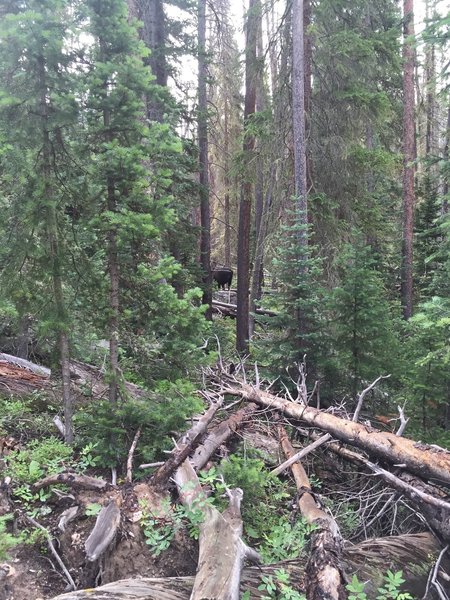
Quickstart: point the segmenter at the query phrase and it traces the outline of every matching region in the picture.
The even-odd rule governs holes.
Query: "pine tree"
[[[333,316],[331,336],[338,366],[338,370],[342,372],[344,383],[348,378],[351,382],[348,386],[354,400],[366,383],[381,375],[390,374],[396,360],[398,350],[390,310],[381,276],[377,270],[371,249],[360,240],[352,246],[347,246],[340,257],[341,273],[341,282],[333,292],[331,307]]]
[[[2,271],[11,295],[22,303],[23,294],[27,295],[26,310],[35,313],[41,309],[41,318],[57,341],[62,380],[66,441],[72,444],[73,438],[69,361],[69,335],[71,319],[68,309],[65,283],[67,271],[65,264],[67,255],[65,210],[72,201],[71,181],[76,171],[69,147],[70,131],[74,129],[77,117],[77,105],[75,101],[74,54],[66,46],[70,32],[73,3],[66,0],[32,0],[27,3],[19,3],[2,17],[1,70],[1,125],[4,144],[2,156],[3,170],[2,184],[3,192],[9,198],[7,210],[10,225],[17,224],[14,241],[7,259],[12,262]],[[51,285],[52,293],[51,298],[43,291],[47,282]]]
[[[92,202],[87,209],[88,227],[96,232],[95,246],[106,245],[105,261],[107,269],[109,302],[102,305],[108,319],[110,346],[110,401],[115,402],[120,391],[121,371],[119,360],[121,354],[131,357],[140,356],[139,363],[147,377],[155,363],[166,367],[153,370],[148,382],[173,370],[172,377],[184,373],[193,364],[183,355],[189,348],[193,360],[201,358],[195,348],[205,328],[198,322],[202,312],[192,304],[198,300],[198,290],[190,291],[179,299],[169,281],[180,269],[173,259],[164,257],[163,238],[176,221],[172,176],[182,147],[170,125],[156,121],[145,123],[143,117],[143,97],[149,98],[155,90],[150,71],[143,61],[146,51],[133,25],[128,23],[125,3],[121,0],[87,0],[86,9],[94,44],[89,48],[90,68],[86,76],[86,98],[87,130],[85,147],[86,159],[93,157],[89,173]],[[170,360],[179,362],[178,368],[174,370]],[[105,281],[100,281],[101,291],[105,292]],[[133,369],[139,367],[133,359]],[[144,356],[150,364],[144,365]]]

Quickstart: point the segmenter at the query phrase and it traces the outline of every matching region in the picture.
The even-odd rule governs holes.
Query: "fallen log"
[[[33,484],[32,489],[33,491],[37,491],[43,488],[51,485],[64,484],[74,488],[81,489],[95,490],[102,491],[108,489],[112,489],[114,486],[104,480],[98,478],[94,478],[86,475],[80,475],[68,472],[65,472],[57,474],[51,475]]]
[[[197,448],[190,461],[196,471],[201,470],[206,464],[217,448],[229,439],[237,430],[241,426],[243,421],[251,416],[257,409],[257,404],[249,404],[249,405],[233,414],[227,419],[219,424],[209,432],[202,445]]]
[[[326,598],[330,600],[343,600],[348,597],[345,588],[345,576],[341,562],[341,558],[343,543],[338,526],[333,517],[318,507],[314,498],[308,478],[300,462],[293,462],[290,466],[296,485],[299,496],[298,503],[301,513],[308,523],[314,525],[315,529],[311,536],[311,550],[306,569],[306,591],[308,600],[322,600]],[[288,460],[295,456],[295,452],[289,440],[284,427],[280,426],[278,430],[280,443],[285,455]]]
[[[366,467],[391,487],[406,496],[420,512],[425,515],[429,524],[445,541],[450,542],[450,499],[440,489],[427,484],[420,479],[406,472],[401,472],[394,474],[373,463],[359,453],[344,447],[337,443],[328,443],[327,449],[347,460]],[[310,435],[312,439],[321,439],[312,431]]]
[[[198,421],[182,438],[179,444],[169,459],[151,476],[150,483],[154,488],[161,489],[166,485],[170,477],[176,470],[187,458],[191,453],[202,436],[206,431],[208,425],[223,402],[223,397],[211,405],[205,413]]]
[[[213,300],[212,303],[213,308],[216,308],[219,313],[221,311],[228,316],[236,317],[237,305],[216,300]],[[258,306],[255,310],[255,315],[269,316],[271,317],[279,315],[276,312],[268,309],[258,308]]]
[[[188,460],[175,472],[175,479],[182,502],[190,511],[199,510],[203,513],[204,519],[200,525],[198,570],[195,578],[191,595],[191,600],[238,600],[242,568],[246,557],[256,563],[260,561],[259,554],[247,546],[241,538],[243,528],[240,510],[242,491],[238,488],[234,490],[229,490],[229,507],[221,514],[217,509],[207,502],[194,469]]]
[[[402,569],[406,582],[404,586],[414,597],[421,598],[425,592],[429,569],[441,549],[439,542],[429,533],[395,536],[387,538],[376,538],[357,544],[347,544],[344,548],[342,556],[347,572],[357,574],[360,581],[367,581],[367,596],[371,600],[378,595],[376,589],[383,584],[382,578],[388,569],[395,571]],[[133,578],[120,580],[92,589],[74,591],[56,596],[54,600],[189,600],[193,586],[194,577],[172,577],[168,578]],[[304,592],[304,567],[296,561],[284,561],[271,565],[243,568],[240,593],[250,592],[250,598],[257,599],[267,596],[266,590],[258,590],[262,576],[272,576],[276,579],[276,572],[283,568],[289,575],[290,583],[294,589]]]
[[[289,401],[244,383],[237,382],[233,385],[224,386],[221,390],[222,393],[238,396],[267,408],[278,410],[287,416],[296,420],[303,421],[330,434],[335,438],[344,442],[362,449],[375,457],[383,459],[392,464],[404,468],[420,477],[450,486],[450,452],[440,448],[431,446],[402,437],[389,432],[383,432],[367,426],[338,417],[330,413],[302,404]]]

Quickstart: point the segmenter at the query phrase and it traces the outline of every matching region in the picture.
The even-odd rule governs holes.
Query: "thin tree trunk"
[[[48,91],[46,81],[46,68],[44,56],[40,56],[38,60],[41,91],[42,143],[42,173],[44,181],[44,197],[47,204],[47,231],[52,269],[52,278],[54,299],[58,324],[57,329],[59,356],[62,380],[63,401],[65,421],[65,441],[69,444],[73,444],[73,411],[70,378],[70,363],[69,344],[66,329],[68,321],[64,298],[61,269],[61,262],[59,238],[56,209],[56,202],[53,196],[51,180],[51,147],[49,129],[49,118]]]
[[[401,298],[404,318],[408,319],[412,316],[413,306],[413,236],[415,196],[414,183],[415,139],[414,110],[414,68],[415,58],[413,37],[414,30],[413,0],[404,0],[404,47],[403,51],[404,65],[403,88],[403,105],[404,109],[403,120],[403,232],[402,255],[401,284]]]
[[[250,255],[250,231],[251,221],[252,187],[249,162],[253,153],[255,141],[254,136],[248,129],[249,120],[255,111],[256,99],[256,81],[255,77],[256,65],[257,29],[259,21],[258,14],[261,8],[260,0],[249,0],[249,7],[247,15],[246,50],[245,98],[244,113],[244,139],[243,146],[245,165],[244,182],[241,189],[238,240],[238,261],[237,268],[238,272],[237,295],[236,342],[237,351],[241,354],[247,354],[249,350],[249,277]]]
[[[207,319],[212,320],[212,276],[210,262],[210,216],[209,193],[208,164],[208,143],[207,120],[207,74],[206,51],[206,0],[199,0],[198,9],[198,126],[199,161],[200,204],[201,226],[200,253],[200,260],[202,269],[203,289],[202,303],[208,306],[206,314]]]
[[[261,297],[263,267],[262,263],[261,232],[264,208],[264,173],[262,151],[262,144],[261,140],[257,140],[255,195],[255,250],[253,260],[253,271],[251,279],[250,304],[249,329],[249,334],[250,338],[253,336],[255,321],[253,314],[255,310],[255,301]],[[256,93],[255,108],[257,113],[264,111],[265,107],[264,86],[263,71],[264,73],[264,58],[262,34],[262,15],[258,13],[257,56],[258,62],[256,74]]]
[[[296,206],[298,224],[305,227],[308,223],[307,182],[306,171],[306,147],[305,124],[305,57],[303,0],[293,0],[292,41],[293,45],[292,66],[292,107],[293,129],[294,168]],[[299,232],[299,244],[305,248],[308,244],[308,238],[306,228],[302,227]]]
[[[449,213],[449,177],[447,171],[444,175],[443,194],[442,211],[443,216]],[[447,164],[449,161],[450,131],[450,105],[447,111],[447,127],[445,139],[444,160]]]
[[[230,185],[231,185],[229,172],[230,168],[230,157],[229,155],[230,149],[229,128],[230,102],[227,94],[225,97],[224,116],[224,147],[225,161],[224,168],[225,172],[224,177],[225,192],[224,201],[224,219],[225,223],[224,240],[225,267],[231,267],[231,246],[230,223]]]
[[[313,185],[313,167],[311,153],[307,142],[310,136],[311,128],[312,78],[312,39],[309,30],[309,26],[311,25],[312,17],[311,0],[304,0],[303,14],[304,22],[303,26],[304,34],[304,101],[305,123],[305,136],[306,146],[305,150],[306,158],[306,185],[309,193]],[[311,215],[308,211],[308,222],[311,222]]]

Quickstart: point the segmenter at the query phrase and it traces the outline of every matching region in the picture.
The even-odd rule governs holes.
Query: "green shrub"
[[[90,455],[99,458],[99,463],[105,467],[124,467],[129,449],[137,430],[141,427],[141,436],[135,454],[135,461],[150,462],[161,456],[162,451],[171,448],[173,444],[171,440],[175,432],[185,431],[187,418],[203,410],[203,403],[195,393],[195,389],[189,382],[179,380],[174,382],[160,381],[153,392],[149,392],[147,397],[136,399],[130,399],[112,406],[110,402],[105,400],[93,402],[75,416],[75,421],[78,426],[82,444],[95,439],[95,445],[90,448]]]

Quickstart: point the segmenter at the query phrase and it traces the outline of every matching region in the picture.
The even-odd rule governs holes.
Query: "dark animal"
[[[233,275],[232,269],[224,267],[219,267],[214,269],[213,274],[213,279],[218,283],[218,289],[225,290],[225,286],[227,286],[229,291],[231,286]]]

